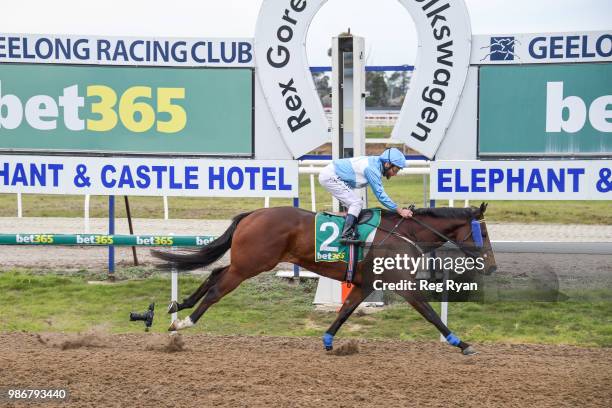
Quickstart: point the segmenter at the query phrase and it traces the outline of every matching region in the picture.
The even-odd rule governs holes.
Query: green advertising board
[[[599,157],[612,155],[612,63],[595,64],[553,64],[494,66],[484,66],[480,68],[479,92],[479,134],[478,138],[479,156],[502,156],[583,157],[588,156]]]
[[[0,151],[152,154],[224,156],[237,156],[252,157],[254,148],[253,70],[240,68],[167,68],[5,64],[0,64]]]

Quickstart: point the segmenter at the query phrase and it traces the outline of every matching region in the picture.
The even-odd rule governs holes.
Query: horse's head
[[[396,223],[392,230],[398,229],[403,233],[415,239],[422,249],[428,252],[437,248],[447,241],[454,243],[467,255],[473,259],[482,258],[482,269],[485,274],[492,274],[497,268],[484,217],[487,205],[483,202],[480,207],[462,208],[451,208],[443,207],[414,209],[412,221],[420,226],[414,231],[414,224],[409,222],[400,227],[401,221],[397,222],[398,216],[392,213],[390,221]],[[480,266],[480,262],[475,263]]]
[[[488,275],[496,271],[497,267],[495,259],[484,218],[485,211],[487,207],[487,203],[483,203],[478,207],[471,207],[471,216],[467,219],[465,223],[460,224],[450,235],[460,246],[465,253],[474,258],[481,257],[484,261],[484,273]]]

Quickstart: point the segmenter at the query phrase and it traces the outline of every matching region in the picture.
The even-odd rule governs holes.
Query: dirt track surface
[[[72,336],[57,334],[42,335],[19,333],[0,334],[0,386],[67,387],[71,395],[69,403],[56,406],[103,407],[146,406],[165,407],[322,407],[417,407],[508,407],[609,406],[612,396],[612,350],[540,345],[475,345],[480,355],[465,357],[454,348],[437,342],[359,341],[359,353],[342,356],[330,355],[323,351],[319,339],[299,338],[184,335],[185,351],[169,352],[163,349],[170,337],[160,334],[102,335],[79,342]],[[38,406],[53,406],[57,404],[46,403]],[[6,401],[0,400],[0,406],[6,406]],[[338,346],[348,341],[337,340]],[[7,406],[26,406],[21,403]]]

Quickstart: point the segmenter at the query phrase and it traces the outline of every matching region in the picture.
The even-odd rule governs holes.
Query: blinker
[[[472,232],[472,238],[476,246],[476,247],[481,248],[483,247],[483,241],[481,228],[480,223],[478,220],[472,220],[471,224]]]

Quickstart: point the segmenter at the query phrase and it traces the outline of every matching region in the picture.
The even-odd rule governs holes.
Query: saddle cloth
[[[315,223],[315,262],[348,262],[348,246],[340,244],[340,239],[342,230],[344,223],[344,216],[325,212],[321,212],[316,214]],[[361,239],[368,243],[373,241],[376,230],[380,223],[381,219],[381,209],[369,209],[361,212],[359,217],[358,232]],[[358,247],[357,261],[363,260],[368,252],[366,248]]]

